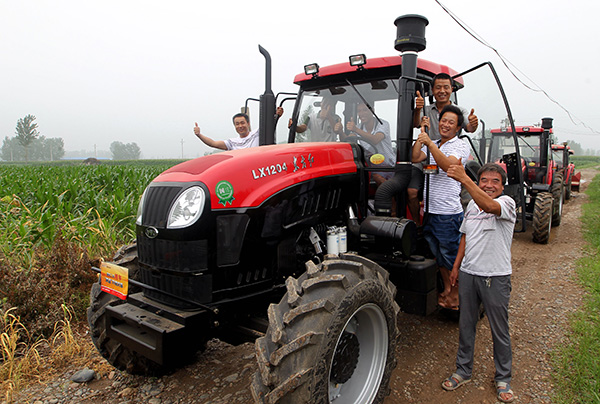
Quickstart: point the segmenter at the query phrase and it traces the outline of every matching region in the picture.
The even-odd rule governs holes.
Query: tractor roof
[[[571,146],[560,144],[551,144],[552,150],[563,150],[566,148],[570,154],[574,154],[574,151],[569,147]]]
[[[544,132],[544,129],[538,126],[517,126],[516,125],[515,130],[518,134],[540,134]],[[493,129],[492,128],[491,133],[495,134],[506,133],[506,134],[511,133],[511,132],[510,128],[496,128],[498,129]],[[550,129],[550,133],[553,133],[552,129]]]
[[[321,78],[325,78],[338,75],[351,74],[360,71],[367,72],[372,71],[376,71],[377,69],[388,70],[392,69],[399,72],[402,61],[402,57],[398,55],[394,56],[375,58],[368,58],[365,64],[359,67],[351,66],[349,62],[320,67],[316,77]],[[458,72],[444,65],[428,61],[424,59],[418,59],[417,64],[418,72],[431,77],[439,73],[446,73],[454,77]],[[315,80],[314,76],[301,73],[294,78],[294,83],[300,85],[305,82]],[[460,76],[456,81],[459,88],[463,86],[463,81]]]

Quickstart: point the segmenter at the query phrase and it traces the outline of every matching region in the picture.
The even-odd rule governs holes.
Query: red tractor
[[[505,192],[510,195],[516,200],[520,215],[520,219],[517,225],[522,227],[518,230],[524,231],[526,220],[532,221],[533,230],[533,242],[545,244],[549,242],[551,226],[558,226],[561,221],[563,200],[565,195],[562,172],[556,170],[557,164],[554,160],[551,150],[550,136],[552,132],[552,118],[543,118],[541,127],[537,126],[520,126],[513,128],[518,140],[514,143],[514,136],[511,128],[492,129],[487,161],[497,161],[505,165],[509,179],[509,186],[505,187]]]
[[[575,164],[570,160],[570,156],[574,154],[573,150],[566,144],[552,144],[552,148],[553,158],[556,164],[556,171],[562,175],[565,192],[565,201],[570,199],[572,190],[579,191],[579,186],[581,173],[575,173]]]
[[[422,315],[434,313],[437,303],[437,265],[428,255],[426,243],[418,238],[414,222],[406,217],[405,191],[411,175],[412,121],[416,90],[429,94],[432,76],[442,71],[458,77],[449,67],[417,58],[425,46],[425,17],[409,15],[398,18],[395,46],[402,56],[368,59],[363,55],[350,56],[350,62],[326,67],[307,65],[304,73],[295,77],[298,91],[286,144],[278,144],[273,120],[277,98],[270,90],[270,57],[260,48],[267,61],[267,87],[260,101],[260,147],[219,153],[184,162],[162,173],[149,184],[141,198],[136,223],[137,243],[120,251],[114,262],[101,264],[99,282],[92,287],[88,318],[93,342],[104,357],[117,368],[135,373],[157,373],[191,359],[211,337],[232,343],[256,341],[258,369],[251,388],[256,402],[289,403],[381,403],[389,391],[389,378],[396,364],[395,353],[399,332],[396,318],[399,310]],[[377,119],[388,120],[395,135],[395,161],[369,154],[367,145],[339,141],[319,142],[297,128],[309,115],[322,109],[325,97],[335,101],[335,113],[343,123],[358,122],[357,106],[367,104]],[[491,64],[486,63],[469,70],[488,73],[503,105],[508,105]],[[390,172],[391,178],[378,187],[372,179],[375,172]],[[510,111],[493,105],[489,112],[510,117]],[[456,77],[457,89],[466,95],[463,78]],[[492,94],[475,84],[475,92]],[[491,95],[485,105],[494,103]]]

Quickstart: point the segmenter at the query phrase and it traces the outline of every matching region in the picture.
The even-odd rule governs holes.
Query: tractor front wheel
[[[552,184],[551,190],[554,202],[553,208],[552,219],[552,226],[559,226],[561,222],[563,204],[564,196],[564,191],[563,178],[562,174],[556,174],[553,179]]]
[[[90,305],[87,310],[87,315],[92,341],[102,356],[115,368],[126,371],[132,374],[155,375],[165,372],[160,365],[142,356],[126,347],[121,343],[107,335],[106,312],[107,307],[122,304],[124,301],[111,294],[102,291],[100,281],[92,285],[90,296]],[[135,243],[120,248],[114,256],[113,263],[128,268],[129,279],[139,280],[139,271],[137,249]],[[135,292],[131,289],[134,286],[130,284],[130,293]]]
[[[537,194],[534,207],[533,218],[533,241],[542,244],[548,244],[552,222],[552,215],[553,199],[552,194],[545,192],[541,192]]]
[[[286,280],[287,291],[279,304],[272,304],[268,309],[269,326],[266,334],[255,342],[258,367],[252,385],[253,399],[259,403],[357,403],[381,403],[389,393],[390,376],[395,366],[395,351],[398,329],[396,324],[399,308],[395,300],[396,287],[390,282],[388,272],[368,259],[352,254],[342,254],[338,257],[327,256],[323,263],[316,265],[310,261],[306,264],[307,272],[297,279],[291,277]]]

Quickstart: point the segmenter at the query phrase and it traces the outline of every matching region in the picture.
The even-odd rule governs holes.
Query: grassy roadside
[[[555,349],[552,353],[555,383],[554,402],[559,403],[600,403],[600,174],[593,179],[586,192],[589,197],[589,202],[583,206],[582,221],[585,240],[589,243],[586,255],[578,261],[577,266],[578,279],[586,291],[584,303],[581,309],[573,315],[570,321],[570,328],[566,343]]]

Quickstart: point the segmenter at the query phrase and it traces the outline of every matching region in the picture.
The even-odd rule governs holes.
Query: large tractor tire
[[[571,196],[572,178],[572,174],[569,176],[567,184],[565,186],[565,199],[566,201],[570,200]]]
[[[549,241],[552,222],[552,213],[553,201],[552,194],[545,192],[541,192],[537,194],[534,207],[533,218],[533,241],[542,244],[547,244]]]
[[[359,404],[381,403],[389,393],[390,376],[396,364],[395,355],[396,341],[398,336],[397,317],[400,308],[395,301],[396,287],[390,282],[388,272],[368,259],[352,254],[340,254],[340,258],[328,255],[322,264],[316,265],[310,261],[306,264],[307,271],[297,279],[291,277],[286,280],[287,291],[279,304],[272,304],[268,309],[269,325],[266,334],[255,342],[258,368],[252,383],[252,394],[257,403],[301,404],[348,403]]]
[[[111,294],[102,291],[99,281],[93,284],[90,294],[90,305],[87,310],[87,315],[92,341],[100,353],[111,365],[120,370],[126,371],[132,374],[155,375],[165,373],[160,365],[138,354],[107,335],[106,328],[106,307],[111,306],[118,305],[124,302],[124,301]],[[136,244],[121,247],[114,256],[114,263],[129,269],[129,279],[139,280],[139,271]]]
[[[555,174],[552,183],[551,189],[553,200],[552,226],[559,226],[561,222],[563,205],[564,199],[564,189],[563,178],[562,174]]]

